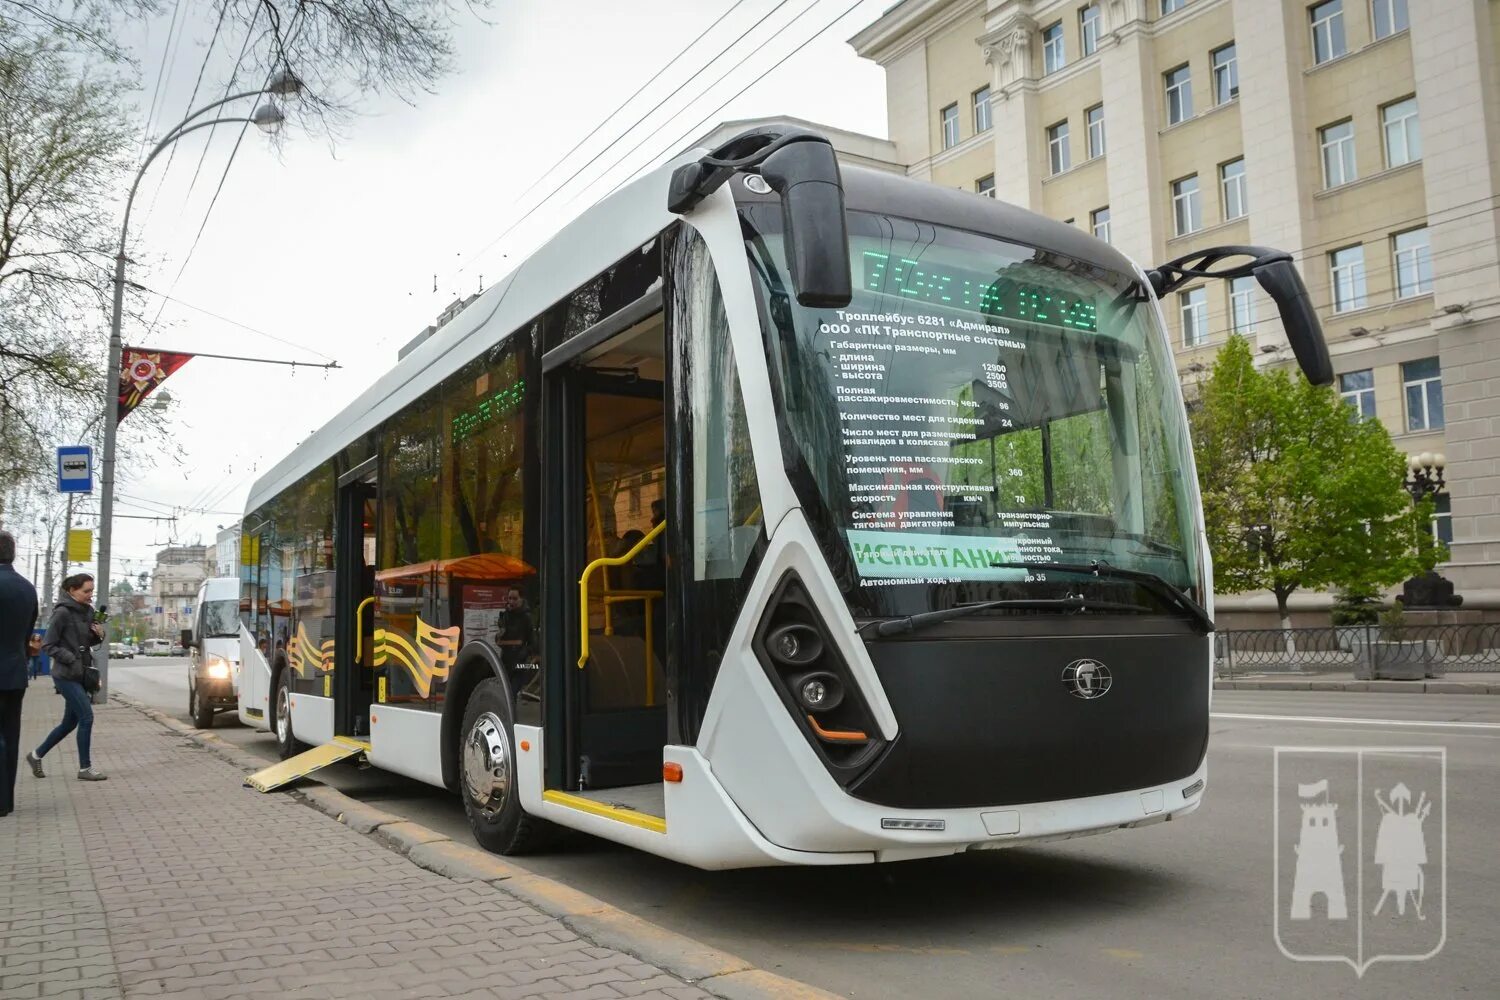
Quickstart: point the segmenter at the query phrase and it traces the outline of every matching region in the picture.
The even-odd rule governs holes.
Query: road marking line
[[[1210,717],[1218,719],[1257,721],[1302,722],[1404,727],[1431,727],[1500,730],[1500,723],[1378,719],[1313,716],[1295,716],[1271,714],[1225,713],[1214,712]]]

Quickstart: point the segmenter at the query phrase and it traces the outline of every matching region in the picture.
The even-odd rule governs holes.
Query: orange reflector
[[[529,752],[531,746],[529,740],[523,740],[519,742],[520,749],[524,752]]]
[[[679,763],[671,762],[664,762],[662,769],[662,775],[665,782],[677,783],[683,781],[683,768]]]
[[[378,722],[378,718],[372,712],[370,719],[372,725]]]

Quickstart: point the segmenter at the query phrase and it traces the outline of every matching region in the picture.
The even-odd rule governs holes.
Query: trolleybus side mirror
[[[791,127],[762,127],[739,134],[696,161],[678,166],[670,180],[667,209],[676,214],[688,213],[736,172],[758,174],[781,200],[784,242],[795,296],[804,307],[847,307],[853,295],[841,174],[832,145],[827,138],[809,130]]]
[[[803,306],[840,308],[848,305],[852,296],[848,239],[843,191],[834,150],[824,142],[800,142],[786,145],[766,158],[759,171],[781,200],[786,254],[797,300]]]
[[[1161,265],[1146,274],[1158,299],[1195,277],[1228,280],[1253,275],[1277,305],[1288,341],[1306,378],[1314,385],[1327,385],[1333,382],[1333,370],[1320,324],[1303,281],[1288,253],[1264,247],[1234,245],[1199,250]],[[1229,259],[1247,256],[1253,259],[1240,264],[1226,264]]]
[[[193,634],[191,629],[182,629],[180,632],[180,640],[179,644],[185,649],[191,649],[194,645]]]
[[[1279,259],[1255,268],[1253,272],[1258,282],[1277,305],[1288,341],[1307,380],[1314,385],[1327,385],[1333,382],[1332,365],[1320,324],[1306,288],[1295,266],[1290,260]]]

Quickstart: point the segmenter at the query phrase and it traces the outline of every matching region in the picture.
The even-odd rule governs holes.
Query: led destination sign
[[[867,250],[864,254],[863,287],[865,291],[899,296],[916,301],[929,302],[998,317],[1091,332],[1097,332],[1097,312],[1093,304],[1061,289],[1029,281],[1013,281],[980,271],[940,265],[935,266],[916,260]]]

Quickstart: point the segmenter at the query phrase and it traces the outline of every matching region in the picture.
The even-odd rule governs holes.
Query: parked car
[[[135,651],[133,647],[127,644],[115,642],[110,644],[110,657],[117,659],[133,659],[135,655]]]

